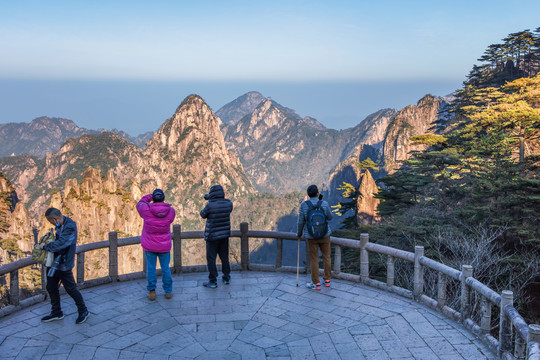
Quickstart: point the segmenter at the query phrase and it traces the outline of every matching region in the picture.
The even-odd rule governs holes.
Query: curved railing
[[[416,246],[413,253],[369,242],[369,234],[361,234],[360,240],[355,240],[331,237],[334,253],[332,274],[335,278],[358,282],[416,300],[463,324],[474,333],[502,359],[517,359],[540,360],[540,325],[528,325],[513,305],[513,294],[510,290],[498,294],[474,278],[472,266],[463,265],[461,271],[454,269],[424,256],[424,247]],[[140,243],[140,236],[118,239],[116,232],[109,232],[109,240],[77,246],[76,277],[79,287],[84,288],[117,281],[125,281],[145,277],[146,264],[144,260],[143,271],[128,274],[118,275],[118,247],[132,245]],[[231,231],[231,237],[240,238],[241,248],[241,263],[233,265],[233,269],[265,271],[285,271],[296,272],[296,267],[282,265],[283,240],[296,240],[296,234],[287,232],[258,231],[248,230],[248,223],[242,223],[239,231]],[[35,264],[31,257],[0,266],[0,276],[10,274],[9,305],[0,310],[0,317],[45,299],[45,274],[42,269],[42,294],[23,300],[19,299],[18,270]],[[181,232],[181,225],[174,225],[172,234],[173,250],[172,271],[176,273],[196,271],[206,271],[206,265],[182,266],[182,255],[181,248],[183,239],[203,239],[204,235],[203,231],[193,231]],[[276,239],[277,243],[275,265],[249,264],[249,238],[267,238]],[[104,248],[109,248],[109,275],[101,278],[85,280],[84,272],[85,252]],[[403,288],[395,285],[395,259],[403,260],[414,264],[413,290]],[[360,253],[360,276],[341,272],[342,247],[357,249]],[[378,281],[369,277],[369,252],[387,256],[386,282]],[[453,280],[460,283],[459,310],[449,307],[447,303],[447,280]],[[424,274],[428,268],[437,272],[437,299],[433,298],[424,293]],[[499,309],[498,337],[494,337],[491,332],[493,306]],[[474,307],[471,300],[472,293],[480,302],[480,324],[473,320]],[[309,271],[309,259],[307,246],[305,266],[300,267],[302,272]]]

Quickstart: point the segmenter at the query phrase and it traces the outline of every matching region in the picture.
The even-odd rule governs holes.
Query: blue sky
[[[40,115],[70,118],[80,126],[91,128],[118,128],[134,134],[157,129],[187,95],[198,92],[214,110],[248,91],[256,90],[303,115],[314,116],[330,128],[344,128],[356,125],[367,115],[381,108],[399,108],[415,102],[426,93],[443,96],[460,87],[470,69],[488,45],[499,42],[509,33],[539,27],[540,1],[398,1],[199,1],[19,1],[0,2],[0,123],[27,122]]]

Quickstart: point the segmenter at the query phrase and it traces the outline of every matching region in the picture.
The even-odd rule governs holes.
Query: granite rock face
[[[19,201],[16,191],[4,174],[0,173],[0,264],[17,260],[30,254],[34,244],[34,239],[31,225],[29,215],[23,203]]]
[[[378,193],[378,188],[369,170],[367,170],[361,175],[360,182],[358,187],[357,210],[355,221],[357,225],[375,224],[379,219],[376,211],[379,204],[380,200],[375,197]]]
[[[410,139],[412,136],[424,134],[435,133],[437,128],[437,123],[439,119],[439,109],[442,101],[430,95],[427,95],[418,101],[417,105],[410,105],[401,110],[392,121],[388,127],[378,162],[382,164],[383,168],[386,173],[393,173],[399,168],[402,162],[409,159],[412,151],[420,151],[425,149],[426,145],[413,145]]]
[[[413,151],[419,151],[425,149],[425,145],[413,145],[410,137],[417,135],[438,133],[444,131],[444,125],[448,120],[448,111],[441,111],[442,107],[446,108],[448,104],[442,99],[427,95],[418,101],[417,105],[410,105],[399,111],[392,110],[387,112],[385,117],[379,117],[375,123],[363,122],[366,136],[362,142],[356,146],[351,156],[339,163],[331,173],[327,193],[330,202],[336,203],[344,200],[337,187],[344,182],[350,183],[359,190],[363,176],[357,164],[369,158],[377,164],[379,170],[369,170],[374,180],[380,179],[387,174],[395,172],[405,160],[409,159]],[[375,199],[368,201],[359,198],[358,213],[374,214],[378,203]],[[368,220],[356,219],[358,224],[377,220],[368,216]]]

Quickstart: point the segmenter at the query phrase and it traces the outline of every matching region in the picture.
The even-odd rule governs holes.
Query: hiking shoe
[[[172,293],[166,293],[165,296],[166,299],[171,299],[172,297]]]
[[[87,311],[86,309],[83,313],[79,313],[79,315],[75,322],[76,324],[80,324],[85,322],[89,315],[88,309]]]
[[[223,279],[223,284],[225,285],[229,285],[230,284],[230,280],[229,279],[225,280],[227,279]]]
[[[320,284],[308,283],[307,282],[306,287],[310,289],[319,290],[321,289]]]
[[[326,287],[330,287],[330,280],[325,280],[324,283]]]
[[[204,285],[202,286],[209,288],[217,288],[217,283],[215,282],[206,282],[202,284]]]
[[[148,294],[148,296],[149,300],[154,301],[156,296],[155,290],[150,290]]]
[[[61,313],[54,315],[52,313],[42,318],[41,319],[42,322],[48,322],[58,320],[60,320],[64,318],[64,315],[61,311]]]

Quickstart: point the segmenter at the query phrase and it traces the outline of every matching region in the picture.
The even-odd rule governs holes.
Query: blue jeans
[[[170,252],[164,253],[160,253],[145,251],[145,254],[147,262],[147,279],[148,283],[147,288],[148,291],[155,290],[156,288],[157,278],[156,271],[157,257],[159,260],[162,272],[162,283],[163,289],[167,294],[172,293],[172,278],[169,265],[170,261]]]

